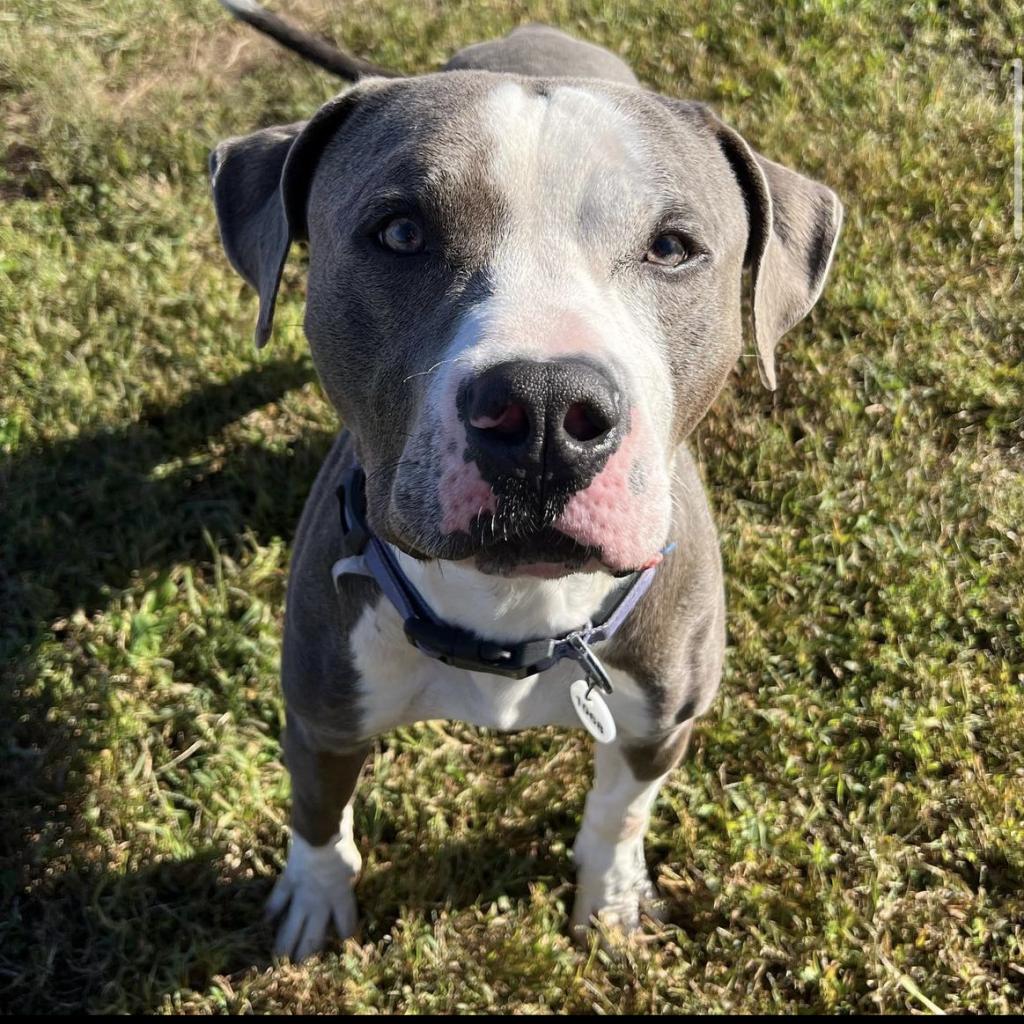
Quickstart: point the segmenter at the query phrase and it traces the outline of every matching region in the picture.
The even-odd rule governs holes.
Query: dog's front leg
[[[577,866],[577,893],[572,918],[572,932],[579,941],[585,941],[593,920],[628,934],[638,928],[642,910],[651,910],[658,894],[649,876],[644,855],[644,841],[653,804],[666,775],[685,753],[692,725],[688,722],[665,738],[651,744],[631,744],[620,740],[608,745],[596,745],[594,783],[586,801],[582,824],[573,849]]]
[[[340,754],[314,750],[304,741],[298,723],[285,730],[284,749],[293,789],[292,834],[287,865],[267,904],[268,917],[284,916],[277,933],[274,950],[277,956],[287,956],[298,962],[322,949],[331,921],[341,939],[354,934],[358,917],[353,887],[362,859],[354,842],[352,805],[358,777],[370,748]]]

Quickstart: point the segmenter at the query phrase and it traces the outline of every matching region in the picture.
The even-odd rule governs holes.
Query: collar
[[[371,531],[366,520],[365,473],[358,465],[345,474],[338,489],[344,555],[333,564],[332,573],[336,589],[341,576],[353,574],[372,577],[403,619],[406,638],[423,654],[454,667],[520,679],[543,671],[564,659],[572,659],[580,665],[592,690],[595,686],[610,694],[613,686],[607,672],[590,645],[612,638],[651,586],[657,567],[653,566],[625,577],[606,599],[598,613],[596,624],[593,620],[561,636],[514,643],[498,643],[481,638],[472,632],[444,622],[437,616],[402,569],[392,549]],[[674,545],[668,546],[663,553],[670,553]]]

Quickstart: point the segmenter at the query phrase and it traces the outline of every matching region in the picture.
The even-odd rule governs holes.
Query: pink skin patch
[[[634,494],[629,482],[637,467],[657,465],[645,443],[647,431],[638,423],[588,487],[572,496],[562,514],[554,523],[555,528],[583,544],[601,548],[603,564],[614,571],[626,571],[658,564],[662,556],[653,546],[662,544],[668,527],[669,504],[666,475],[662,473],[650,473],[645,487]]]
[[[442,514],[441,528],[443,533],[469,532],[471,524],[478,515],[485,512],[493,513],[496,508],[495,495],[489,484],[484,481],[475,462],[465,462],[460,444],[452,454],[446,453],[442,460],[442,474],[439,485],[439,492]]]
[[[464,427],[456,415],[456,394],[460,380],[452,379],[441,398],[441,406],[447,412],[437,427],[438,445],[441,452],[438,493],[441,513],[441,533],[448,534],[469,532],[474,520],[483,513],[494,513],[496,509],[496,497],[490,485],[482,478],[477,464],[464,458],[466,439]]]

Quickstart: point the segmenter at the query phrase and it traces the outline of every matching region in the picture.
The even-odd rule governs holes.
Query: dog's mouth
[[[546,579],[555,579],[579,572],[607,572],[615,576],[628,575],[629,571],[605,565],[600,548],[583,544],[553,527],[544,527],[527,532],[518,532],[514,535],[494,537],[489,531],[475,529],[472,535],[465,533],[447,537],[443,550],[423,550],[393,535],[387,538],[406,554],[422,561],[441,560],[469,563],[485,574],[504,577],[525,576]]]
[[[542,578],[556,578],[578,572],[610,571],[602,562],[600,549],[583,544],[550,526],[520,536],[498,539],[479,547],[474,556],[475,565],[482,572],[493,575],[508,576],[526,575]]]
[[[611,558],[601,545],[586,542],[553,525],[554,516],[512,518],[484,513],[473,518],[468,530],[426,536],[406,527],[399,515],[392,518],[382,535],[407,555],[421,561],[442,560],[472,565],[484,574],[502,577],[531,577],[543,579],[556,579],[579,573],[606,573],[618,579],[661,562],[660,553],[650,552],[637,562],[632,559],[627,563]]]

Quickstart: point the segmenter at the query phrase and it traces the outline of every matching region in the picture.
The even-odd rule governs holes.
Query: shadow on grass
[[[269,888],[268,880],[231,876],[224,867],[223,851],[212,848],[188,860],[159,863],[127,874],[94,867],[57,873],[37,880],[29,893],[15,902],[0,963],[0,987],[4,1004],[26,1014],[84,1012],[150,1012],[161,1007],[164,997],[186,988],[206,992],[218,976],[270,966],[270,932],[260,916]]]
[[[0,965],[0,991],[4,1003],[26,1013],[110,1012],[125,1013],[153,1012],[182,990],[209,993],[218,987],[218,978],[272,967],[273,926],[264,920],[263,908],[273,883],[268,879],[251,877],[250,868],[226,868],[224,852],[213,847],[187,860],[163,862],[125,873],[100,866],[48,874],[37,879],[10,911]],[[366,870],[356,889],[361,918],[359,942],[379,943],[400,918],[430,920],[437,910],[457,912],[476,906],[484,909],[503,896],[516,905],[532,900],[532,885],[544,882],[556,900],[573,872],[569,860],[537,845],[535,830],[511,830],[501,843],[502,857],[496,860],[493,839],[481,836],[420,846],[400,861],[381,863]],[[572,818],[553,809],[550,822],[538,821],[538,832],[552,825],[572,831]],[[340,944],[333,939],[326,952],[338,952]]]
[[[202,531],[221,544],[234,545],[248,528],[260,537],[291,536],[313,477],[332,439],[323,431],[282,453],[254,444],[232,450],[222,466],[188,465],[188,460],[231,422],[313,379],[309,363],[278,361],[242,374],[234,380],[196,390],[176,406],[150,408],[129,428],[89,433],[10,460],[0,471],[0,537],[4,546],[0,582],[0,648],[10,653],[39,639],[34,634],[58,617],[83,607],[87,613],[105,605],[107,594],[129,585],[138,574],[189,559],[203,560],[211,555]],[[161,467],[184,459],[184,463],[161,475]]]
[[[88,903],[99,881],[72,859],[89,832],[83,813],[95,736],[84,723],[108,716],[111,684],[103,672],[89,673],[90,691],[69,697],[60,688],[60,657],[55,655],[53,678],[37,678],[39,644],[60,635],[59,620],[79,609],[91,617],[136,579],[181,563],[209,561],[211,545],[237,555],[251,535],[260,543],[293,534],[308,490],[333,436],[317,430],[278,451],[254,441],[229,446],[223,464],[190,455],[209,455],[211,439],[233,422],[314,378],[309,363],[281,360],[256,368],[227,382],[198,389],[173,406],[148,408],[135,424],[118,430],[92,432],[17,456],[0,465],[0,859],[0,991],[21,999],[33,990],[33,973],[67,948],[67,971],[53,963],[34,980],[47,979],[49,1005],[85,1006],[84,996],[121,976],[116,945],[102,944],[93,951],[78,914],[106,917],[143,944],[151,941],[152,908],[141,914],[151,883],[165,891],[166,921],[173,921],[175,904],[210,922],[211,946],[222,895],[225,909],[235,898],[216,886],[216,855],[180,866],[157,866],[133,879],[111,877],[100,884],[99,903]],[[74,964],[91,965],[95,987]],[[160,974],[158,948],[148,976]],[[60,995],[66,980],[79,996]],[[57,700],[71,713],[52,715]],[[190,895],[209,888],[210,900]],[[135,977],[130,987],[145,986],[143,977]]]

